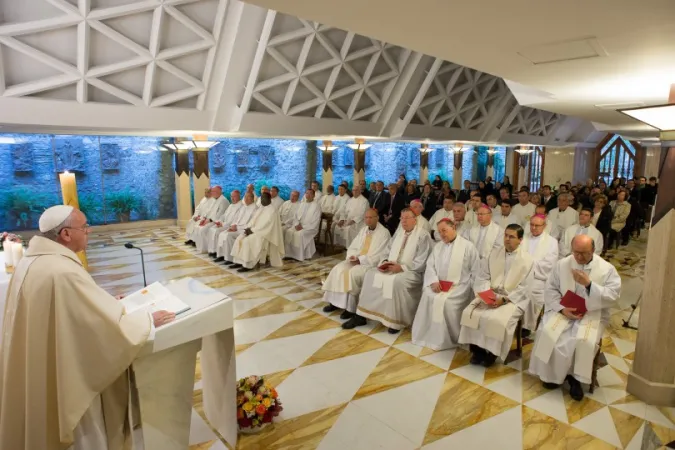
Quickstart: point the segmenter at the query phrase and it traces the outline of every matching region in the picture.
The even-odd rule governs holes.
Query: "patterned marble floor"
[[[637,300],[641,287],[646,237],[608,255],[625,279],[620,307],[613,310],[611,322],[603,340],[603,366],[598,373],[600,387],[581,402],[574,402],[564,390],[545,391],[538,380],[524,372],[528,365],[533,343],[525,342],[523,358],[487,369],[469,365],[469,353],[461,349],[437,352],[413,345],[409,331],[392,336],[382,327],[372,323],[358,330],[342,331],[338,315],[322,313],[321,281],[341,256],[318,258],[308,262],[287,264],[280,270],[268,269],[242,274],[215,264],[182,243],[183,237],[177,228],[93,235],[88,253],[92,273],[99,284],[113,294],[128,293],[142,286],[138,254],[121,246],[130,240],[145,250],[148,282],[193,277],[234,298],[237,377],[253,374],[265,375],[278,391],[285,409],[274,425],[257,436],[241,436],[237,448],[248,449],[390,449],[602,449],[609,448],[653,450],[675,441],[675,408],[656,407],[643,403],[625,391],[629,369],[633,361],[636,332],[622,327],[622,320],[628,316],[629,305]],[[190,441],[192,450],[229,449],[205,421],[202,410],[199,364],[195,378],[194,407]]]

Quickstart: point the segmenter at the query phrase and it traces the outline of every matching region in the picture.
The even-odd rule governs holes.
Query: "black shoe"
[[[345,329],[352,329],[358,326],[362,326],[367,324],[367,319],[363,317],[356,314],[354,314],[354,316],[346,322],[342,324],[342,328]]]
[[[233,264],[229,267],[232,269],[238,269],[244,267],[240,264]]]
[[[584,394],[582,386],[580,382],[570,375],[568,375],[566,380],[570,386],[570,397],[576,401],[580,401],[584,398]]]
[[[485,356],[481,353],[477,352],[473,353],[470,360],[470,364],[475,365],[481,365]]]
[[[526,338],[530,336],[531,335],[531,331],[523,328],[521,331],[521,338]]]
[[[402,330],[397,330],[392,328],[388,328],[388,333],[394,335],[392,334],[397,334]]]
[[[498,356],[486,351],[486,354],[484,358],[482,363],[484,367],[491,367],[496,361],[497,357]]]
[[[215,252],[208,253],[208,256],[214,258],[218,257],[217,256],[217,253],[216,252]]]
[[[218,262],[223,262],[225,260],[224,257],[218,257],[213,261],[217,263]]]
[[[195,243],[191,240],[188,240],[183,243],[186,245],[192,245]]]
[[[190,246],[191,245],[194,247],[196,247],[196,243],[195,242],[191,242]]]
[[[340,319],[345,320],[351,319],[354,315],[354,313],[352,313],[346,310],[345,310],[341,313],[340,318]]]
[[[254,270],[249,268],[243,267],[240,268],[236,271],[242,273],[248,272]]]
[[[224,261],[223,264],[224,265],[228,266],[234,264],[232,261]]]
[[[546,389],[551,390],[556,389],[561,387],[561,385],[559,384],[546,382],[542,382],[543,387]]]
[[[337,310],[338,308],[333,305],[329,303],[328,305],[324,306],[323,311],[324,312],[329,313]]]

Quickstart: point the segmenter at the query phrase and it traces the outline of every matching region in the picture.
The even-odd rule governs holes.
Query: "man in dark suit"
[[[399,192],[398,191],[398,187],[396,183],[389,184],[389,202],[387,206],[387,210],[384,215],[382,223],[389,231],[393,235],[399,225],[401,212],[405,207],[404,194]]]
[[[546,212],[549,213],[553,209],[557,208],[557,197],[553,194],[550,185],[546,185],[542,187],[541,205],[546,206]]]
[[[460,190],[458,198],[458,200],[456,201],[460,202],[465,203],[469,201],[471,197],[471,184],[469,180],[464,180],[464,189]]]
[[[383,218],[384,214],[387,210],[390,202],[390,198],[389,193],[384,191],[384,183],[381,181],[376,181],[376,188],[375,192],[371,192],[369,202],[371,207],[377,210],[380,218],[380,222],[383,223]]]
[[[359,185],[361,189],[361,195],[365,197],[363,198],[369,199],[370,195],[370,193],[367,188],[367,185],[365,179],[363,179],[359,181]]]

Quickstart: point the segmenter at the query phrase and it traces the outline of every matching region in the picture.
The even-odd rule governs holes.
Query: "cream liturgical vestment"
[[[443,219],[448,218],[454,221],[454,217],[452,209],[450,211],[446,211],[443,207],[440,210],[436,211],[429,221],[430,230],[434,232],[433,239],[438,243],[441,239],[437,229],[438,222]]]
[[[283,203],[280,210],[280,214],[281,224],[284,229],[290,227],[295,219],[295,215],[297,212],[298,208],[301,203],[299,201],[293,202],[289,200]]]
[[[563,236],[565,230],[575,224],[579,224],[579,213],[571,207],[567,207],[563,212],[558,208],[553,209],[548,213],[548,218],[551,222],[552,231],[551,234],[559,239]]]
[[[512,213],[506,216],[502,215],[500,211],[495,211],[492,216],[492,221],[504,229],[509,225],[514,224],[521,225],[520,218]]]
[[[467,234],[469,239],[474,245],[478,251],[481,259],[488,257],[488,256],[493,249],[497,249],[503,246],[504,230],[498,225],[492,222],[487,226],[482,226],[478,224],[472,227]]]
[[[273,204],[271,204],[258,209],[249,223],[245,228],[249,228],[254,232],[247,236],[243,233],[239,234],[234,243],[231,253],[233,262],[240,264],[246,268],[252,268],[259,263],[263,264],[269,255],[270,263],[273,267],[281,267],[284,254],[283,231],[280,222],[279,214]]]
[[[535,329],[537,319],[544,305],[544,293],[546,282],[551,271],[558,260],[558,241],[547,233],[544,232],[536,237],[530,235],[524,238],[521,243],[520,248],[528,253],[534,259],[533,272],[533,278],[529,286],[529,293],[530,301],[525,311],[523,319],[523,328],[530,330]]]
[[[76,254],[59,244],[39,236],[31,239],[27,252],[18,266],[10,283],[4,317],[0,363],[0,448],[4,450],[62,450],[74,445],[75,450],[119,450],[127,448],[130,426],[128,422],[129,377],[128,368],[152,333],[152,319],[145,310],[125,316],[121,304],[97,285],[83,267]]]
[[[529,202],[524,206],[518,203],[512,207],[511,215],[515,215],[518,219],[518,224],[524,228],[529,230],[529,224],[531,217],[535,215],[536,210],[536,206],[532,203]]]
[[[415,316],[412,328],[412,340],[413,344],[430,348],[438,351],[457,347],[460,330],[460,321],[463,310],[473,298],[473,272],[480,260],[478,253],[473,244],[461,236],[457,236],[454,241],[448,244],[440,242],[435,245],[427,261],[424,279],[422,297]],[[448,292],[434,293],[430,287],[432,283],[437,283],[441,281],[452,281],[452,286]]]
[[[296,214],[295,219],[291,227],[284,230],[284,236],[285,254],[290,257],[299,261],[303,261],[312,257],[316,251],[314,238],[318,232],[321,216],[320,205],[315,201],[301,203]],[[301,225],[303,229],[299,230],[294,229],[297,225]]]
[[[421,294],[423,278],[427,258],[432,248],[433,242],[427,231],[417,226],[409,233],[400,227],[390,241],[387,260],[400,264],[403,268],[402,272],[394,274],[380,272],[377,268],[369,269],[364,278],[363,286],[357,310],[357,315],[377,321],[389,328],[400,330],[411,325],[415,315]]]
[[[610,308],[615,306],[621,292],[621,278],[612,264],[595,255],[590,263],[584,266],[578,264],[572,255],[557,262],[547,282],[545,294],[545,313],[536,337],[529,368],[530,372],[545,382],[561,384],[567,375],[571,374],[582,383],[590,383],[594,358],[605,327],[610,320]],[[585,299],[587,312],[581,320],[570,320],[559,312],[563,309],[560,300],[568,290],[573,292]],[[572,275],[572,269],[582,270],[588,274],[591,281],[590,289],[576,283]]]
[[[215,222],[224,214],[229,207],[230,203],[225,196],[221,195],[220,197],[214,199],[212,206],[205,214],[207,221],[204,225],[197,224],[194,229],[191,238],[195,243],[196,247],[202,252],[206,252],[207,246],[208,231],[215,226]]]
[[[206,213],[208,212],[215,202],[215,199],[211,197],[204,197],[197,206],[193,215],[191,219],[186,226],[186,235],[188,239],[192,239],[195,228],[199,227],[199,222],[206,217]]]
[[[488,308],[479,296],[464,309],[462,315],[459,342],[463,344],[473,344],[487,350],[505,360],[511,346],[514,334],[518,321],[528,306],[529,299],[527,295],[529,284],[532,278],[533,259],[527,252],[522,250],[522,244],[516,251],[508,253],[503,247],[492,251],[489,257],[482,260],[474,282],[474,290],[476,294],[491,289],[497,294],[509,298],[509,303],[495,309]]]
[[[283,204],[285,203],[283,199],[277,195],[276,197],[272,197],[271,200],[271,204],[275,209],[278,212],[280,212],[280,210]]]
[[[334,236],[335,244],[343,247],[348,248],[353,240],[364,225],[363,222],[366,210],[370,207],[367,199],[361,195],[357,197],[353,197],[346,201],[343,207],[336,214],[333,221],[334,229]],[[339,226],[338,223],[341,220],[345,220],[344,226]],[[348,221],[353,221],[353,224],[347,225]]]
[[[582,234],[590,236],[593,240],[595,245],[595,254],[600,255],[602,251],[604,244],[603,236],[594,225],[590,224],[588,226],[584,227],[579,224],[575,224],[566,229],[560,240],[559,249],[559,256],[561,259],[570,255],[571,253],[571,242],[574,237]]]
[[[374,230],[370,230],[367,226],[362,228],[347,250],[346,261],[340,263],[333,267],[322,288],[324,292],[324,301],[328,302],[337,307],[354,313],[358,304],[359,295],[361,291],[365,275],[368,270],[378,265],[380,261],[386,257],[389,249],[388,245],[391,237],[389,231],[378,222]],[[349,259],[354,256],[358,258],[359,264],[350,263]]]
[[[218,238],[217,251],[217,256],[222,257],[227,261],[231,261],[231,252],[235,241],[240,234],[243,233],[245,228],[251,220],[257,209],[254,203],[242,206],[236,216],[232,225],[236,225],[236,231],[229,231],[221,233]]]
[[[196,242],[197,248],[202,252],[215,253],[217,250],[218,238],[220,234],[227,231],[229,227],[233,224],[239,210],[245,204],[241,200],[236,203],[232,203],[220,217],[215,220],[221,224],[220,228],[216,225],[209,228],[205,239],[201,239],[200,242]]]

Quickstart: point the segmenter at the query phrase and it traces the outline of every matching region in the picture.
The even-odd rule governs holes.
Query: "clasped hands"
[[[303,228],[301,224],[299,224],[295,226],[295,230],[298,231],[302,230]]]
[[[403,269],[401,265],[396,263],[387,261],[387,262],[382,263],[378,269],[382,272],[391,273],[395,274],[403,271]]]
[[[253,232],[251,229],[251,228],[246,228],[244,231],[245,236],[247,236],[254,233]]]

